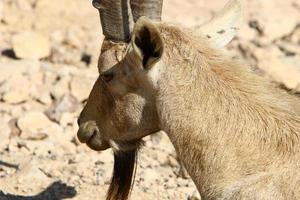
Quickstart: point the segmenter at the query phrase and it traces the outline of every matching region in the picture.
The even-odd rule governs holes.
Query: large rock
[[[8,92],[3,95],[3,99],[5,102],[14,104],[23,102],[29,99],[29,93],[26,91],[19,90],[15,91],[13,90]]]
[[[89,94],[90,93],[92,88],[95,81],[92,78],[85,75],[74,75],[71,81],[71,91],[74,96],[80,101],[83,101],[87,99]]]
[[[53,95],[55,99],[59,99],[65,94],[69,91],[70,78],[69,75],[64,75],[66,76],[60,76],[60,79],[56,82],[55,83],[51,88],[50,91],[52,95]]]
[[[259,62],[258,66],[264,71],[274,80],[279,83],[283,83],[286,87],[295,91],[300,91],[300,69],[299,65],[300,61],[300,56],[288,57],[275,56],[268,51],[263,49],[257,48],[254,52],[255,57],[256,57]]]
[[[3,16],[3,3],[4,2],[0,1],[0,22],[2,20]]]
[[[45,133],[48,128],[56,124],[51,121],[48,118],[44,113],[37,111],[31,111],[22,116],[18,121],[18,127],[22,130],[21,137],[28,139],[42,139],[46,137]]]
[[[45,84],[43,85],[37,85],[34,87],[32,87],[31,93],[32,97],[36,99],[40,102],[46,105],[50,105],[52,103],[52,99],[50,93],[49,85]]]
[[[268,43],[276,39],[290,34],[299,22],[300,13],[295,3],[291,1],[274,0],[271,2],[266,0],[262,1],[245,1],[246,6],[245,7],[245,15],[248,20],[253,20],[257,21],[265,38],[264,38]]]
[[[27,31],[28,32],[24,32],[14,35],[12,39],[12,43],[13,49],[15,53],[18,58],[37,59],[43,58],[49,56],[51,50],[49,40],[48,38],[35,32]]]
[[[52,103],[52,98],[50,94],[50,88],[52,88],[52,82],[47,82],[47,79],[46,74],[41,71],[39,73],[35,73],[30,75],[29,79],[31,83],[30,92],[31,97],[39,102],[43,104],[48,105]]]
[[[33,74],[39,71],[40,67],[40,62],[35,60],[9,60],[9,62],[7,61],[0,61],[0,72],[1,70],[0,77],[0,82],[2,82],[6,80],[10,80],[11,77],[24,74]]]
[[[27,100],[30,98],[30,93],[29,89],[30,87],[30,83],[26,76],[20,75],[15,75],[10,78],[10,80],[5,81],[0,87],[0,93],[3,93],[3,97],[2,97],[5,102],[12,104],[14,104],[26,101]]]
[[[75,112],[79,104],[76,98],[70,94],[65,94],[65,95],[56,101],[50,108],[47,112],[47,115],[53,120],[58,121],[56,122],[60,121],[61,118],[63,114],[65,114]]]

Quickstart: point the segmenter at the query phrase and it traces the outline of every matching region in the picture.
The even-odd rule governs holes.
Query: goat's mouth
[[[80,142],[82,143],[86,143],[88,147],[89,147],[94,150],[99,151],[105,150],[111,147],[110,146],[109,144],[104,138],[101,134],[97,126],[95,121],[88,121],[81,124],[77,133],[77,136]]]

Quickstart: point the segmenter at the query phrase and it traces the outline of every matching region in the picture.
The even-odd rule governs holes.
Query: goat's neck
[[[275,135],[283,133],[281,129],[290,125],[284,125],[288,120],[292,120],[285,110],[281,110],[282,106],[271,102],[275,99],[267,97],[270,94],[260,94],[258,95],[254,92],[262,93],[264,89],[260,91],[243,91],[248,88],[231,88],[224,86],[224,88],[219,88],[223,83],[216,79],[202,81],[209,78],[207,73],[199,72],[205,75],[193,81],[190,77],[185,80],[176,80],[172,82],[176,76],[169,75],[163,78],[168,84],[160,83],[161,91],[159,95],[157,104],[161,123],[161,127],[168,135],[175,148],[180,159],[181,159],[202,195],[212,192],[221,188],[220,184],[229,184],[247,175],[259,172],[264,170],[278,161],[282,160],[281,153],[291,151],[293,147],[288,140],[296,140],[287,130],[285,135]],[[289,109],[289,105],[286,105],[287,109]]]

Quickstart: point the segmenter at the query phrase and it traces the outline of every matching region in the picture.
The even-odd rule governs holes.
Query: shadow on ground
[[[33,196],[13,195],[15,194],[4,193],[4,192],[0,190],[0,200],[61,200],[67,198],[71,198],[75,196],[76,196],[77,193],[74,187],[73,186],[69,186],[64,183],[61,182],[61,181],[58,181],[54,182],[45,189],[45,190],[38,194]]]

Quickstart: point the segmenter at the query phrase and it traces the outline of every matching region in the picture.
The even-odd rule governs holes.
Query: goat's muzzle
[[[95,121],[89,121],[79,124],[79,129],[77,133],[77,136],[80,142],[85,143],[92,149],[97,151],[101,151],[109,148],[110,146],[108,143],[101,134],[97,126]]]

